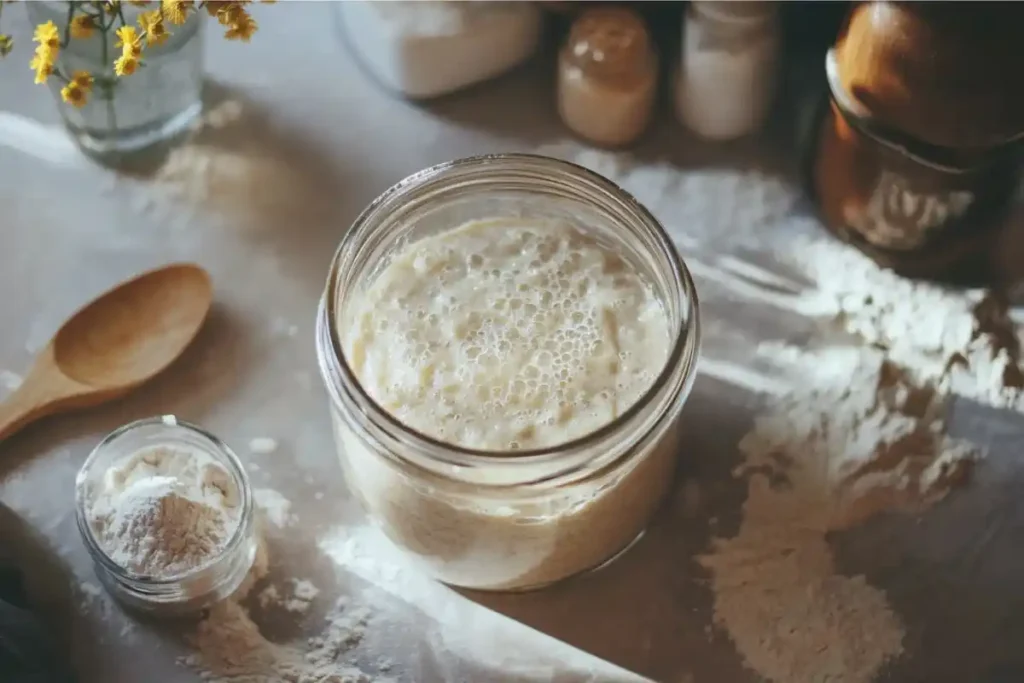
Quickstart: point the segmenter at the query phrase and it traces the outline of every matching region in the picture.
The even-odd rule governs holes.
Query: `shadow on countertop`
[[[72,637],[73,608],[70,573],[47,547],[44,541],[12,510],[0,503],[0,678],[6,683],[71,683],[77,679],[71,670],[73,660],[80,660],[94,649],[86,632],[79,632]]]

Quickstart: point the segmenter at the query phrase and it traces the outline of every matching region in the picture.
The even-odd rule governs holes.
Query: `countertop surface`
[[[0,445],[0,501],[9,511],[7,523],[36,555],[32,570],[51,609],[71,630],[71,646],[84,683],[200,680],[177,662],[191,626],[134,619],[101,592],[75,525],[72,488],[77,469],[100,438],[123,422],[169,412],[212,430],[239,451],[257,488],[273,489],[292,502],[292,523],[269,531],[271,581],[305,577],[319,586],[324,603],[345,594],[372,608],[367,635],[355,654],[361,662],[391,660],[389,675],[401,681],[577,680],[754,683],[759,677],[743,667],[729,638],[712,627],[708,577],[694,560],[714,535],[735,531],[745,488],[730,472],[738,461],[736,445],[764,397],[757,390],[773,382],[742,363],[758,339],[795,333],[806,323],[723,279],[707,264],[727,254],[758,262],[757,251],[729,240],[735,222],[763,225],[769,239],[786,239],[786,223],[811,221],[795,185],[784,136],[771,136],[715,147],[689,139],[666,111],[637,150],[613,156],[591,152],[568,136],[555,115],[550,54],[502,78],[430,104],[410,104],[383,91],[354,65],[340,40],[331,3],[282,4],[258,8],[261,29],[250,44],[227,43],[211,31],[205,34],[211,108],[240,102],[239,119],[203,139],[213,160],[199,200],[193,190],[170,194],[146,179],[119,176],[82,158],[64,135],[49,91],[30,82],[25,20],[13,5],[3,19],[23,43],[0,67],[0,395],[12,388],[66,316],[107,287],[140,271],[174,260],[196,261],[211,272],[216,304],[196,343],[169,370],[128,397],[106,406],[40,422]],[[510,595],[461,594],[408,571],[367,525],[346,491],[331,436],[327,401],[315,362],[314,317],[330,260],[342,232],[373,197],[404,176],[438,162],[479,153],[539,150],[605,165],[629,162],[632,189],[644,200],[644,171],[668,165],[700,191],[700,204],[674,204],[668,191],[650,201],[695,271],[705,324],[705,364],[684,412],[678,491],[644,537],[623,557],[601,571],[540,592]],[[1021,418],[967,406],[953,421],[990,450],[973,483],[921,517],[887,517],[832,539],[843,573],[862,574],[885,591],[907,625],[906,653],[879,676],[881,681],[982,681],[997,666],[1014,680],[1024,676],[1024,520]],[[288,635],[313,627],[317,610],[304,617],[277,617],[266,628]],[[279,444],[272,453],[251,452],[251,442],[266,437]]]

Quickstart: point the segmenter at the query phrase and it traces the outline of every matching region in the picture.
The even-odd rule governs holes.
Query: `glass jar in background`
[[[69,131],[84,150],[101,159],[111,159],[138,152],[171,140],[188,129],[202,112],[203,52],[201,34],[202,16],[192,11],[183,25],[169,25],[170,35],[164,44],[144,47],[144,64],[129,76],[117,77],[114,71],[114,62],[121,52],[114,30],[103,32],[95,30],[90,38],[75,38],[59,53],[58,64],[63,72],[70,74],[80,70],[88,71],[94,78],[92,92],[87,102],[80,108],[63,101],[61,95],[62,81],[52,76],[47,80],[62,118]],[[80,3],[42,1],[26,3],[32,25],[38,25],[51,20],[63,35],[68,22],[69,7]],[[123,3],[118,11],[123,12],[128,25],[138,26],[138,15],[149,8]]]
[[[762,125],[770,110],[777,86],[778,59],[780,28],[777,5],[773,2],[693,0],[685,16],[681,59],[675,81],[675,107],[679,120],[697,135],[710,140],[730,140],[752,133]]]
[[[196,426],[179,421],[173,416],[162,416],[132,422],[112,432],[97,445],[82,466],[76,479],[76,510],[77,524],[85,545],[93,560],[97,577],[110,594],[128,607],[150,614],[174,616],[202,610],[232,595],[242,584],[255,561],[259,544],[253,496],[247,475],[237,455],[215,436]],[[240,513],[236,529],[222,550],[206,564],[177,576],[162,578],[136,575],[117,563],[103,550],[90,525],[88,509],[96,490],[102,487],[104,476],[112,465],[140,451],[161,446],[196,450],[208,456],[227,472],[238,499]]]
[[[317,316],[317,347],[320,369],[329,394],[336,442],[348,485],[376,524],[427,572],[445,583],[482,590],[523,590],[543,586],[601,565],[628,547],[642,533],[671,488],[677,456],[677,421],[695,377],[700,333],[698,304],[691,276],[663,228],[642,205],[607,179],[567,162],[538,156],[511,154],[464,159],[429,168],[394,185],[370,205],[346,233],[335,256]],[[545,449],[509,452],[478,451],[438,441],[406,426],[377,404],[360,384],[345,357],[337,325],[347,310],[401,246],[472,220],[513,216],[518,219],[563,220],[612,247],[649,282],[664,306],[675,334],[667,363],[648,392],[610,424],[582,438]]]
[[[621,146],[636,140],[650,124],[657,87],[657,59],[647,27],[642,17],[633,10],[625,7],[600,7],[586,10],[573,23],[568,37],[559,55],[557,93],[559,113],[566,126],[585,139],[603,146]]]
[[[1024,93],[1019,84],[1024,58],[1019,42],[1024,6],[1017,3],[981,3],[965,13],[954,3],[866,2],[851,9],[834,47],[824,55],[827,94],[805,149],[806,176],[826,227],[880,264],[906,276],[978,282],[995,277],[992,266],[1018,183],[1024,151]]]

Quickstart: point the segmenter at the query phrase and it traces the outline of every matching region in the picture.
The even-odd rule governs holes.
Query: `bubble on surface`
[[[346,354],[364,359],[353,369],[372,395],[384,405],[397,405],[400,419],[425,433],[470,447],[493,449],[537,448],[571,440],[596,429],[631,405],[646,391],[668,357],[670,322],[650,286],[618,256],[564,223],[529,224],[500,220],[475,222],[409,245],[381,272],[352,312],[375,322],[369,326],[341,325]]]

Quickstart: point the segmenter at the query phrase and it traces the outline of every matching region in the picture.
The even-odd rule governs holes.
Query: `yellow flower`
[[[81,108],[86,104],[88,97],[88,93],[75,82],[71,81],[61,89],[61,95],[63,100],[77,108]]]
[[[225,34],[225,38],[229,40],[241,40],[248,43],[250,39],[258,27],[257,23],[249,14],[242,10],[240,15],[228,29]]]
[[[113,14],[117,12],[120,8],[120,0],[108,0],[102,4],[106,12]]]
[[[54,50],[59,49],[60,43],[59,31],[53,21],[48,21],[44,24],[41,24],[36,27],[33,38],[41,47],[44,46]]]
[[[30,62],[30,66],[35,72],[35,83],[40,84],[45,83],[46,79],[54,72],[54,62],[59,51],[55,48],[50,48],[46,44],[42,44],[36,47],[35,55]]]
[[[88,71],[82,70],[77,70],[72,74],[71,82],[73,83],[87,94],[91,92],[94,84],[94,78]]]
[[[8,34],[0,34],[0,57],[5,57],[13,50],[13,38]]]
[[[88,39],[93,35],[96,29],[96,24],[93,16],[86,15],[80,15],[73,18],[69,28],[71,37],[78,39]]]
[[[163,21],[163,17],[158,9],[150,12],[145,12],[139,15],[139,23],[145,35],[148,45],[159,45],[166,41],[170,34],[169,34]]]
[[[125,53],[114,62],[115,75],[120,76],[128,76],[134,74],[139,65],[138,59],[130,54]]]
[[[119,40],[114,47],[122,47],[122,56],[132,57],[137,61],[141,54],[142,50],[141,39],[138,35],[135,27],[126,25],[117,29],[116,34]]]
[[[163,14],[172,24],[179,25],[184,24],[187,19],[187,7],[190,3],[185,0],[161,0],[161,5]]]
[[[233,2],[228,0],[207,0],[204,5],[210,17],[216,17],[220,11],[233,4]]]

